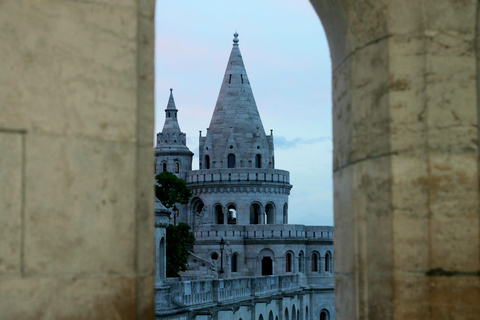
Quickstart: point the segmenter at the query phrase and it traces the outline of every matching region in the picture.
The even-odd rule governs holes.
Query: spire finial
[[[173,88],[170,88],[170,92],[174,91],[173,90]]]
[[[238,34],[236,31],[234,34],[234,39],[233,40],[234,44],[238,44],[239,40],[238,39]]]

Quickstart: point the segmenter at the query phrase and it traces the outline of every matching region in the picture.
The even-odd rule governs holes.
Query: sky
[[[172,87],[178,113],[178,119],[181,130],[187,134],[187,145],[194,154],[193,169],[198,169],[198,137],[200,129],[204,136],[211,119],[232,46],[233,33],[239,32],[239,45],[258,109],[267,134],[273,129],[275,148],[275,168],[290,171],[290,181],[293,186],[289,199],[289,224],[333,225],[332,138],[331,101],[331,64],[328,46],[323,28],[310,3],[306,0],[204,0],[157,0],[155,20],[156,41],[155,46],[155,133],[162,130],[169,93]]]

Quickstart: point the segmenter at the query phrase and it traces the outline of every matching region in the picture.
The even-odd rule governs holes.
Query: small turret
[[[175,173],[179,178],[186,179],[186,173],[192,169],[192,160],[193,154],[186,145],[186,134],[181,131],[178,122],[177,115],[178,113],[173,96],[173,89],[170,89],[170,95],[165,113],[165,122],[161,133],[157,133],[157,146],[155,147],[156,163],[156,174],[165,171],[169,171]]]

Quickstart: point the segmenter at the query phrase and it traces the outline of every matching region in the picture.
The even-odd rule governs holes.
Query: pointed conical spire
[[[173,96],[173,90],[174,89],[170,88],[170,93],[169,102],[168,100],[167,109],[166,107],[165,111],[169,110],[169,111],[173,110],[177,110],[175,104],[175,102]]]
[[[161,148],[163,144],[164,145],[168,145],[169,148],[172,148],[172,145],[176,145],[176,148],[185,149],[189,150],[186,146],[186,137],[185,133],[181,132],[178,122],[177,115],[178,111],[175,105],[175,102],[173,96],[173,89],[170,89],[170,94],[167,106],[165,110],[165,120],[163,128],[161,132],[157,134],[157,148]]]
[[[222,163],[226,166],[225,154],[233,153],[237,159],[238,167],[248,167],[255,155],[254,150],[262,154],[266,159],[272,156],[264,129],[256,104],[239,47],[238,33],[234,32],[233,45],[224,76],[214,111],[207,134],[207,141],[210,135],[215,142],[214,149],[208,152],[211,158],[218,164]],[[233,140],[236,142],[236,147],[228,142]],[[258,136],[255,142],[253,137],[258,131]]]

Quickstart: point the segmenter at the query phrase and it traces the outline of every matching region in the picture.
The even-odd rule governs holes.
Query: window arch
[[[219,258],[219,254],[216,252],[212,252],[210,256],[211,260],[218,260]]]
[[[306,306],[305,315],[305,319],[309,320],[307,319],[309,319],[308,316],[308,306]]]
[[[234,253],[231,257],[231,272],[238,272],[238,253]]]
[[[285,308],[284,317],[285,320],[289,320],[289,315],[288,308]]]
[[[233,204],[231,204],[227,206],[227,220],[228,224],[236,224],[237,222],[237,210],[235,205]]]
[[[325,255],[325,270],[326,272],[330,272],[332,271],[331,268],[331,253],[329,252],[328,251]]]
[[[296,315],[296,310],[295,305],[293,305],[292,310],[292,320],[297,320]]]
[[[286,259],[286,266],[285,271],[288,272],[292,272],[292,253],[288,252],[285,257]]]
[[[273,311],[270,311],[269,314],[268,320],[274,320],[274,318]]]
[[[228,168],[235,168],[236,164],[236,158],[234,154],[229,154],[228,157]]]
[[[179,163],[177,162],[175,162],[175,173],[179,173]]]
[[[261,208],[259,204],[257,203],[253,203],[250,207],[250,224],[261,224],[262,222]]]
[[[330,320],[330,315],[328,311],[329,310],[324,309],[322,311],[321,309],[320,316],[320,320]]]
[[[168,163],[164,162],[162,164],[162,172],[166,172],[167,170],[167,164]]]
[[[260,313],[259,320],[264,320],[262,313],[261,315]]]
[[[209,155],[206,155],[205,158],[205,169],[210,169],[210,159]]]
[[[215,208],[215,220],[217,224],[224,224],[224,219],[222,206],[220,205],[216,205]]]
[[[313,252],[311,256],[311,270],[312,272],[316,272],[319,271],[318,268],[318,257],[319,257],[318,253],[314,252]]]
[[[266,223],[269,224],[274,224],[275,222],[275,208],[273,204],[272,203],[268,203],[265,208],[266,216]]]
[[[258,153],[255,157],[255,168],[261,168],[261,155],[259,154]]]

